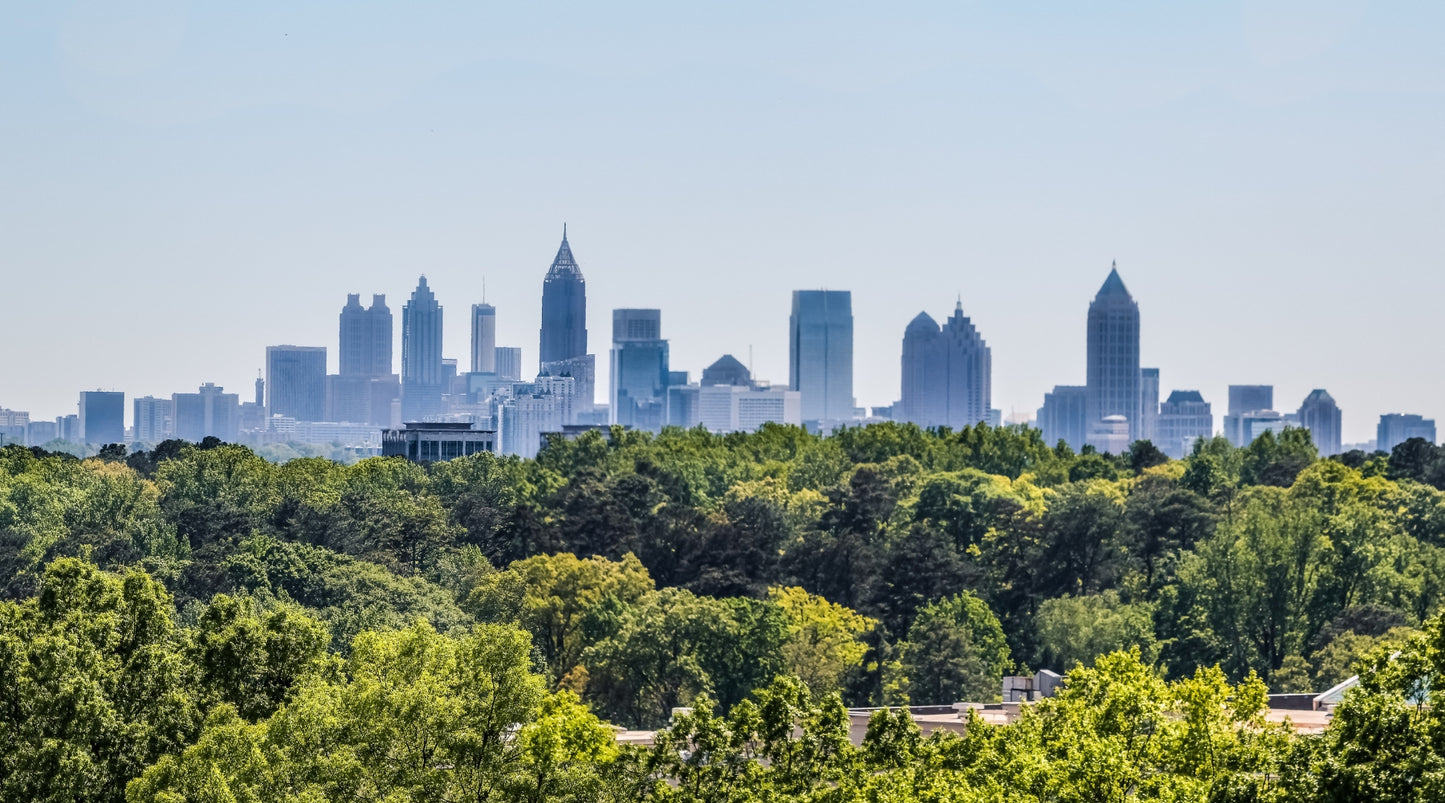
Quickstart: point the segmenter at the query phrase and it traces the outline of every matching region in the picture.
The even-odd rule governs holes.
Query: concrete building
[[[1131,445],[1129,424],[1126,417],[1121,415],[1105,416],[1103,420],[1093,427],[1088,442],[1098,451],[1105,454],[1118,455],[1126,453]]]
[[[940,327],[927,313],[919,313],[907,327],[903,339],[901,400],[903,420],[924,427],[945,426],[956,430],[991,421],[991,351],[970,320],[964,316],[960,300],[952,316]]]
[[[1334,400],[1325,389],[1315,389],[1310,392],[1302,403],[1297,414],[1300,425],[1310,431],[1312,439],[1321,456],[1330,456],[1342,453],[1341,412]]]
[[[660,309],[618,309],[613,311],[613,334],[610,355],[610,386],[609,401],[610,423],[648,431],[660,431],[665,419],[666,394],[669,376],[669,343],[660,335]]]
[[[1158,433],[1157,428],[1157,421],[1160,414],[1160,380],[1158,368],[1141,368],[1141,416],[1140,439],[1155,441]]]
[[[472,423],[413,423],[406,424],[401,428],[383,430],[381,447],[383,456],[400,456],[417,463],[425,463],[458,458],[484,452],[496,452],[496,433],[489,430],[477,430]]]
[[[79,415],[73,415],[60,416],[55,419],[58,439],[72,443],[84,443]]]
[[[339,316],[339,357],[338,374],[342,376],[387,376],[393,374],[393,317],[386,303],[384,294],[374,294],[370,308],[362,308],[359,294],[348,294],[347,301]]]
[[[1242,447],[1252,442],[1244,422],[1245,417],[1255,413],[1274,411],[1272,385],[1230,385],[1228,389],[1229,403],[1228,414],[1224,417],[1222,427],[1224,436],[1233,446]]]
[[[1044,402],[1037,414],[1037,424],[1046,443],[1051,446],[1062,440],[1073,450],[1078,451],[1085,445],[1087,432],[1086,417],[1086,404],[1087,388],[1083,386],[1060,386],[1053,387],[1052,392],[1045,394]]]
[[[403,419],[410,422],[420,422],[437,419],[443,412],[441,397],[448,387],[443,369],[443,307],[437,301],[424,276],[420,276],[417,287],[403,309],[402,356],[401,383],[402,395],[401,406]]]
[[[769,422],[802,425],[802,395],[797,391],[766,386],[722,384],[712,385],[693,384],[668,387],[668,425],[689,429],[700,425],[715,433],[750,432]]]
[[[548,364],[572,359],[587,355],[586,293],[584,277],[571,251],[565,225],[562,242],[544,280],[539,358],[539,363],[545,371]]]
[[[325,347],[282,345],[266,347],[266,388],[268,393],[267,408],[268,417],[280,415],[308,421],[325,420],[327,351]]]
[[[1086,420],[1086,440],[1102,452],[1114,453],[1103,446],[1117,442],[1117,422],[1102,423],[1106,417],[1123,416],[1128,424],[1127,440],[1139,440],[1142,430],[1142,408],[1140,350],[1140,317],[1138,305],[1129,293],[1114,265],[1089,307],[1087,319]]]
[[[124,393],[109,391],[84,391],[80,393],[78,420],[80,442],[101,445],[125,442],[124,412]]]
[[[853,377],[853,320],[850,291],[798,290],[793,292],[790,322],[790,388],[801,393],[803,421],[808,422],[851,420],[854,416]]]
[[[1435,421],[1413,414],[1386,414],[1381,416],[1377,429],[1376,445],[1378,450],[1390,453],[1394,447],[1412,438],[1421,438],[1432,444],[1436,444],[1436,432]]]
[[[522,373],[522,360],[521,349],[517,347],[496,347],[495,352],[495,372],[499,378],[515,381],[520,381]]]
[[[574,377],[541,375],[534,382],[514,384],[509,398],[499,403],[497,409],[499,442],[498,447],[501,453],[530,458],[536,455],[544,433],[561,431],[575,416],[574,404],[576,385]]]
[[[193,442],[199,442],[208,437],[215,437],[226,442],[237,442],[240,430],[240,404],[238,394],[224,392],[224,388],[210,383],[204,383],[196,393],[180,393],[172,395],[173,425],[174,437]]]
[[[140,443],[155,444],[174,436],[172,400],[150,396],[133,399],[133,440]]]
[[[30,424],[30,416],[28,411],[17,411],[0,408],[0,445],[25,443],[27,430]]]
[[[471,373],[496,373],[496,339],[495,335],[496,319],[495,307],[487,303],[472,304],[471,327]]]
[[[1214,429],[1211,407],[1197,390],[1174,390],[1160,407],[1156,425],[1157,438],[1152,442],[1170,458],[1181,459],[1191,454],[1195,441],[1212,437]]]
[[[26,426],[25,445],[31,447],[44,445],[59,438],[59,432],[57,423],[53,421],[32,421]]]

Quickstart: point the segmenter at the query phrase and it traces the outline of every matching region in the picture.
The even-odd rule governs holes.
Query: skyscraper
[[[168,399],[145,396],[133,400],[133,417],[134,441],[139,443],[154,444],[171,437],[173,432],[172,421],[172,401]]]
[[[1106,416],[1123,415],[1128,423],[1128,438],[1131,442],[1139,439],[1142,426],[1140,351],[1140,316],[1138,306],[1129,293],[1118,273],[1115,265],[1088,308],[1087,326],[1086,420],[1089,430],[1085,438],[1092,438]]]
[[[793,292],[790,322],[790,388],[801,392],[801,414],[804,422],[850,420],[854,413],[853,382],[853,322],[850,291],[798,290]]]
[[[326,402],[326,348],[288,345],[266,347],[266,387],[268,395],[267,416],[285,416],[301,421],[323,421]]]
[[[495,358],[496,372],[499,378],[508,379],[520,382],[522,367],[521,347],[496,347],[495,352]]]
[[[340,315],[339,364],[339,376],[387,376],[392,374],[393,319],[383,294],[374,294],[371,306],[366,308],[361,307],[359,294],[348,294],[348,300]]]
[[[124,392],[81,391],[79,401],[79,434],[85,443],[104,445],[114,443],[122,443],[125,437],[124,418]]]
[[[1087,388],[1083,386],[1055,386],[1051,392],[1045,394],[1043,406],[1038,410],[1037,421],[1045,442],[1052,447],[1061,440],[1077,451],[1086,444],[1086,404]]]
[[[472,304],[471,327],[471,373],[497,373],[495,331],[496,319],[495,308],[488,303]]]
[[[1155,441],[1157,434],[1157,420],[1160,413],[1160,401],[1159,368],[1141,368],[1141,416],[1140,439]]]
[[[539,365],[582,357],[587,351],[585,280],[572,254],[564,225],[562,242],[544,281],[542,304],[542,321],[540,339]]]
[[[902,419],[925,427],[942,426],[958,429],[988,421],[991,409],[991,351],[964,312],[960,300],[953,314],[941,328],[925,312],[916,317],[905,330],[902,361],[903,378],[901,391]]]
[[[1213,433],[1211,407],[1197,390],[1174,390],[1159,408],[1157,423],[1157,439],[1153,443],[1170,458],[1182,459],[1190,453],[1196,440],[1211,437]]]
[[[1435,421],[1415,414],[1381,414],[1377,430],[1377,450],[1391,452],[1394,447],[1412,438],[1421,438],[1432,444],[1436,443],[1436,432]]]
[[[1223,434],[1236,447],[1246,446],[1253,441],[1245,425],[1245,419],[1254,413],[1273,412],[1273,385],[1229,385],[1228,389],[1229,409],[1223,420]]]
[[[1321,456],[1338,455],[1341,451],[1342,432],[1341,427],[1341,412],[1334,400],[1325,389],[1315,389],[1308,394],[1298,411],[1300,425],[1309,430],[1312,438]]]
[[[660,309],[617,309],[613,311],[612,346],[610,357],[610,423],[655,431],[660,430],[664,422],[669,368],[669,343],[660,337]]]
[[[234,442],[239,435],[239,395],[224,393],[224,388],[207,382],[200,387],[197,393],[176,393],[172,397],[174,436],[183,440],[198,442],[209,436],[217,437],[223,441]]]
[[[725,354],[701,372],[700,386],[728,385],[735,386],[752,386],[751,371],[731,354]]]
[[[402,358],[402,416],[405,422],[418,422],[437,419],[442,412],[441,398],[447,382],[443,374],[442,340],[443,336],[443,307],[436,300],[423,274],[411,298],[403,307]]]

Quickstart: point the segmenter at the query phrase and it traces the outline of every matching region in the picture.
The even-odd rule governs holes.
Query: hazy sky
[[[483,296],[498,307],[498,340],[536,361],[541,284],[565,222],[588,284],[591,351],[605,356],[614,306],[660,307],[675,369],[697,371],[725,352],[754,357],[755,376],[786,382],[790,290],[821,287],[853,290],[857,402],[880,405],[898,398],[901,332],[919,309],[943,319],[958,297],[993,349],[995,407],[1033,411],[1051,385],[1083,383],[1085,308],[1114,261],[1142,310],[1143,364],[1160,367],[1162,389],[1199,388],[1222,416],[1227,383],[1274,383],[1277,407],[1292,411],[1311,388],[1326,387],[1342,406],[1346,442],[1372,438],[1379,413],[1400,410],[1445,418],[1440,352],[1445,246],[1445,3],[1290,0],[1232,3],[731,3],[11,2],[0,16],[0,402],[43,418],[73,411],[81,388],[164,395],[213,380],[247,396],[268,344],[326,345],[335,371],[338,314],[348,292],[385,292],[396,317],[422,272],[445,307],[447,354],[467,363],[468,307]]]

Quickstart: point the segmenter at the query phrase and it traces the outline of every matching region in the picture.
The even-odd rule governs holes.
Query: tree
[[[885,673],[886,691],[892,699],[920,704],[938,704],[963,701],[993,701],[1000,697],[1003,672],[1012,663],[999,621],[983,602],[970,592],[964,592],[921,608],[905,640],[898,645],[898,662]]]
[[[1040,665],[1066,671],[1077,664],[1088,666],[1099,656],[1131,648],[1139,649],[1145,662],[1152,663],[1158,653],[1154,631],[1151,606],[1144,603],[1122,603],[1117,591],[1109,590],[1097,595],[1059,598],[1041,603],[1037,620],[1040,648]]]
[[[200,671],[200,685],[207,700],[228,703],[245,719],[255,721],[266,717],[290,697],[293,689],[312,674],[327,671],[326,650],[331,637],[328,628],[293,604],[277,604],[269,610],[262,610],[253,598],[218,595],[199,616],[187,653]]]
[[[46,567],[37,596],[20,604],[0,603],[0,735],[0,800],[50,801],[119,801],[126,782],[159,757],[176,752],[190,742],[200,723],[190,668],[180,653],[180,642],[171,621],[172,601],[163,587],[141,571],[113,577],[78,559],[59,559]]]
[[[860,637],[874,628],[875,622],[848,609],[796,587],[770,589],[768,599],[782,610],[786,625],[787,638],[782,647],[782,655],[786,671],[803,682],[814,695],[821,696],[838,691],[845,671],[860,665],[868,648]]]

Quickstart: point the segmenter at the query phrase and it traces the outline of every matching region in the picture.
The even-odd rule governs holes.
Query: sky
[[[468,307],[484,298],[497,307],[498,345],[521,346],[525,366],[537,360],[541,284],[565,224],[588,286],[590,351],[606,355],[613,307],[660,307],[675,369],[697,372],[725,352],[753,362],[755,376],[785,383],[790,292],[803,287],[853,291],[856,395],[859,405],[886,405],[899,397],[901,333],[920,310],[946,318],[958,298],[993,350],[993,404],[1008,414],[1033,412],[1054,384],[1083,384],[1086,307],[1114,262],[1142,311],[1142,364],[1161,368],[1161,390],[1199,389],[1222,417],[1228,384],[1274,383],[1277,408],[1291,412],[1312,388],[1326,387],[1341,405],[1346,442],[1370,439],[1381,412],[1445,416],[1440,353],[1445,246],[1445,3],[1342,0],[1146,3],[992,2],[465,3],[101,1],[10,3],[0,8],[0,405],[45,418],[74,412],[82,388],[168,396],[213,381],[247,397],[268,344],[326,345],[335,371],[338,315],[348,293],[385,293],[395,317],[423,273],[445,308],[445,352],[468,364]]]

